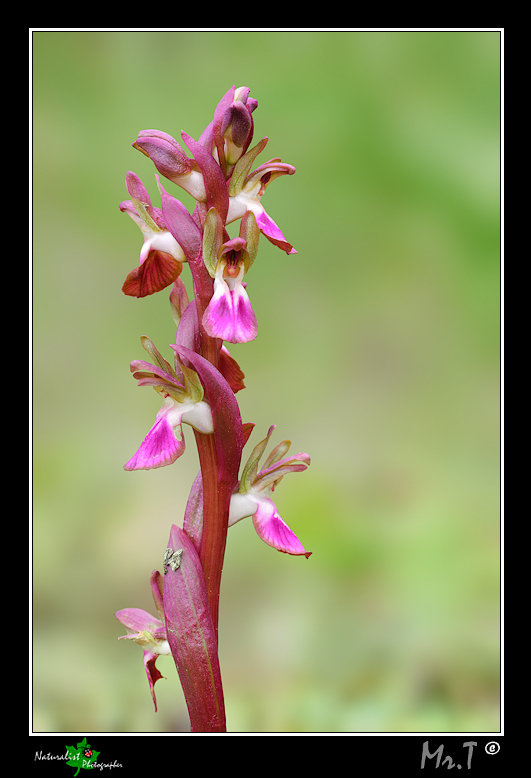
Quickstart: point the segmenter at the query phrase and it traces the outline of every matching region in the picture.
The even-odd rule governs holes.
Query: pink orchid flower
[[[206,192],[202,173],[196,161],[188,158],[180,144],[170,134],[157,130],[144,130],[139,132],[138,139],[131,145],[151,159],[158,171],[165,177],[182,188],[198,201],[206,201]]]
[[[207,333],[212,337],[217,337],[232,343],[244,343],[254,340],[258,333],[257,321],[248,294],[242,281],[244,273],[243,264],[237,265],[228,265],[220,263],[214,281],[214,293],[203,319],[203,324]]]
[[[157,705],[154,687],[156,681],[163,677],[155,664],[159,655],[170,655],[171,651],[164,623],[164,615],[161,590],[162,586],[160,573],[155,570],[150,579],[153,596],[160,619],[153,616],[145,610],[138,608],[127,608],[119,611],[114,615],[127,628],[127,633],[118,639],[129,639],[142,646],[144,650],[143,660],[154,705],[157,712]]]
[[[204,313],[202,323],[208,335],[234,343],[244,343],[255,339],[258,332],[257,321],[242,278],[252,264],[257,253],[260,232],[253,214],[248,212],[242,219],[239,237],[222,241],[227,236],[221,217],[214,207],[209,210],[205,222],[203,244],[203,260],[209,273],[214,280],[214,292]]]
[[[269,241],[280,248],[288,254],[298,253],[286,239],[278,226],[268,214],[261,202],[264,193],[268,185],[276,178],[283,175],[291,175],[295,173],[295,167],[286,163],[282,163],[279,158],[274,158],[263,164],[250,174],[249,171],[256,156],[264,149],[268,139],[264,139],[237,161],[229,186],[229,206],[226,224],[233,222],[249,211],[254,213],[259,229]]]
[[[284,457],[291,445],[290,441],[282,441],[269,455],[262,470],[258,473],[258,466],[275,426],[274,424],[269,430],[266,438],[254,448],[243,472],[238,492],[233,494],[231,501],[228,525],[231,526],[245,517],[252,516],[253,524],[258,535],[266,543],[279,551],[293,555],[304,555],[307,559],[313,552],[307,552],[298,538],[281,517],[270,495],[286,473],[304,471],[310,465],[310,456],[302,452],[290,457]]]
[[[244,343],[255,339],[258,331],[256,318],[248,295],[242,282],[245,271],[245,265],[242,254],[246,247],[246,241],[241,238],[235,238],[223,244],[219,261],[217,262],[214,279],[214,293],[206,310],[203,317],[203,324],[207,333],[212,337],[217,337],[232,343]]]
[[[129,171],[126,177],[126,186],[132,199],[121,203],[120,210],[128,214],[140,229],[144,237],[144,241],[140,254],[140,266],[129,273],[122,288],[125,294],[139,298],[158,292],[173,283],[182,272],[182,263],[187,260],[181,247],[166,226],[160,209],[153,207],[147,191],[137,175]]]
[[[136,453],[124,466],[125,470],[153,469],[172,464],[185,452],[185,442],[181,424],[185,422],[207,435],[213,432],[213,425],[210,407],[203,399],[203,388],[195,371],[186,367],[175,358],[175,369],[163,358],[150,340],[144,336],[141,340],[143,346],[156,364],[136,360],[131,363],[131,369],[140,386],[153,386],[164,399],[162,407],[158,413],[155,422]]]

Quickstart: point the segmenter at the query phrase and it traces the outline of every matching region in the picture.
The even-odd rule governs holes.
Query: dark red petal
[[[129,273],[122,288],[123,292],[127,295],[141,298],[162,290],[174,282],[182,272],[182,263],[166,252],[155,250],[150,252],[147,258],[140,266]]]
[[[226,349],[222,348],[220,351],[219,366],[220,371],[227,381],[234,393],[245,388],[244,380],[245,376],[243,372],[234,358],[229,353]]]
[[[155,682],[164,677],[155,665],[158,655],[148,651],[145,651],[143,660],[147,675],[151,693],[155,708],[155,712],[157,712],[157,704],[154,688]]]

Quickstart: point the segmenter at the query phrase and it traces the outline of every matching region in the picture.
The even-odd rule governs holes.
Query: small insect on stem
[[[166,567],[169,566],[174,573],[180,568],[183,551],[183,549],[180,549],[174,552],[171,548],[168,547],[165,552],[164,555],[163,563],[165,567],[165,573],[167,572]]]

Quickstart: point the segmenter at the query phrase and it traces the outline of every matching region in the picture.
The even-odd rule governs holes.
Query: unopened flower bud
[[[230,121],[228,126],[224,133],[225,145],[225,156],[228,164],[234,165],[242,155],[244,147],[248,140],[253,127],[253,124],[250,113],[246,106],[241,102],[235,100],[230,109]]]

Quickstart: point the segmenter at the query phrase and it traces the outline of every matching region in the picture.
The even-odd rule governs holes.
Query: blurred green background
[[[277,156],[297,167],[296,176],[278,179],[267,191],[263,204],[299,252],[290,258],[262,238],[259,256],[246,280],[260,328],[256,342],[229,347],[246,374],[246,390],[238,394],[243,420],[255,422],[254,445],[277,423],[271,446],[287,438],[313,458],[309,471],[286,478],[276,494],[279,512],[313,554],[308,561],[277,553],[259,540],[249,519],[230,529],[221,595],[220,652],[229,730],[245,732],[478,732],[499,730],[499,208],[500,36],[499,32],[211,31],[37,31],[33,33],[33,177],[34,731],[184,732],[189,724],[176,670],[169,656],[157,662],[167,679],[156,684],[159,712],[154,713],[138,645],[116,639],[125,632],[113,612],[132,605],[154,611],[147,579],[160,566],[172,522],[181,524],[189,488],[199,467],[192,432],[186,427],[187,454],[171,467],[149,472],[126,472],[121,468],[137,449],[160,407],[155,394],[136,388],[128,363],[143,356],[139,337],[146,333],[168,357],[175,334],[166,292],[143,300],[124,297],[120,286],[139,259],[141,233],[117,205],[126,198],[125,173],[134,169],[159,204],[151,162],[131,147],[139,130],[156,127],[178,137],[182,128],[197,139],[229,86],[248,85],[257,101],[255,141],[267,134],[270,143],[258,162]],[[165,180],[166,189],[192,207],[189,195]]]

